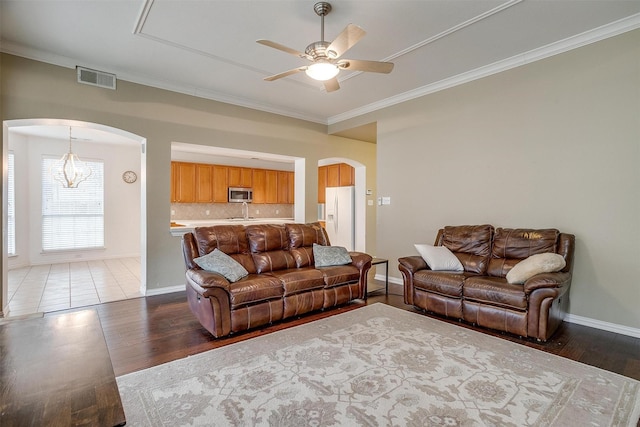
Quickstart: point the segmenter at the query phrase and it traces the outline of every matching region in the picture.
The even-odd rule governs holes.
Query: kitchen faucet
[[[244,219],[247,220],[249,217],[249,210],[247,202],[242,202],[242,214]]]

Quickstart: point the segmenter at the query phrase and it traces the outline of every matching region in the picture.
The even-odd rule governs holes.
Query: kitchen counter
[[[171,221],[170,231],[173,236],[181,236],[188,232],[192,232],[195,227],[236,224],[246,225],[257,224],[278,224],[291,223],[295,222],[293,218],[251,218],[247,219],[241,218],[229,218],[227,219],[193,220],[181,220],[177,219]]]

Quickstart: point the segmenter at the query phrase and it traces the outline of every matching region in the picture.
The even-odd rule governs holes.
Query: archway
[[[8,203],[7,196],[7,164],[10,142],[19,135],[26,132],[41,132],[46,137],[47,130],[54,133],[61,128],[67,128],[72,127],[84,133],[98,135],[113,142],[137,145],[140,153],[140,164],[135,166],[138,170],[140,214],[138,219],[140,232],[139,245],[139,251],[135,248],[140,257],[140,292],[143,296],[146,292],[146,228],[145,224],[146,212],[146,159],[145,150],[146,138],[134,134],[124,130],[95,123],[63,119],[40,119],[7,120],[3,122],[3,130],[2,153],[3,167],[2,218],[3,224],[2,259],[1,265],[2,275],[0,303],[0,317],[7,315],[6,311],[9,303],[8,296],[8,274],[9,266],[7,234]]]

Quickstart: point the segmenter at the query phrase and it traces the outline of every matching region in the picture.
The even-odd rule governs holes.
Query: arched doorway
[[[3,121],[3,192],[2,209],[3,231],[8,229],[7,168],[10,147],[14,144],[29,141],[37,141],[33,144],[40,147],[50,143],[49,154],[58,156],[67,151],[65,147],[61,153],[59,146],[67,146],[72,139],[75,153],[78,145],[85,145],[84,154],[86,158],[89,149],[100,149],[108,154],[100,156],[105,158],[105,247],[111,247],[111,252],[122,250],[117,244],[117,232],[106,237],[107,228],[112,231],[118,229],[117,221],[127,217],[129,222],[134,221],[139,238],[135,237],[129,254],[136,253],[140,259],[139,284],[140,294],[144,295],[146,291],[146,229],[144,225],[146,216],[146,175],[145,138],[120,129],[95,123],[61,119],[25,119]],[[29,201],[20,204],[28,206],[22,209],[23,216],[16,212],[18,219],[28,223],[26,233],[24,223],[21,229],[24,234],[39,229],[42,201],[38,187],[37,194],[29,196]],[[7,233],[3,232],[2,257],[2,275],[0,309],[2,315],[6,315],[9,301],[8,288],[8,271],[16,256],[9,260],[8,251]],[[39,171],[38,159],[42,156],[38,149],[19,147],[30,161],[16,162],[16,167],[26,180],[38,179]],[[30,262],[35,257],[35,263],[44,263],[44,257],[40,257],[37,239],[29,239],[23,246],[21,263]],[[66,256],[73,256],[90,260],[100,256],[99,251],[83,251],[83,253],[47,254],[49,260],[53,262]],[[134,209],[129,210],[135,213],[134,217],[126,216],[127,206],[118,206],[117,193],[125,191],[129,194],[129,206],[135,203]],[[121,177],[124,171],[119,168],[135,171],[138,177],[136,185],[126,187]],[[136,153],[128,163],[123,156],[118,157],[116,153],[122,153],[126,146],[127,153]],[[69,138],[69,127],[73,129],[75,138]],[[16,208],[18,208],[18,197],[26,197],[21,193],[16,195]],[[116,216],[107,213],[117,212]],[[110,252],[107,256],[114,257]],[[63,141],[60,135],[65,135]],[[110,188],[107,194],[107,184]]]

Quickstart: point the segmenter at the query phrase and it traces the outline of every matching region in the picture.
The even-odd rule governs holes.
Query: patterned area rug
[[[330,426],[337,425],[362,426],[636,426],[640,412],[640,382],[635,380],[471,330],[381,304],[376,304],[259,337],[117,378],[128,426]]]

